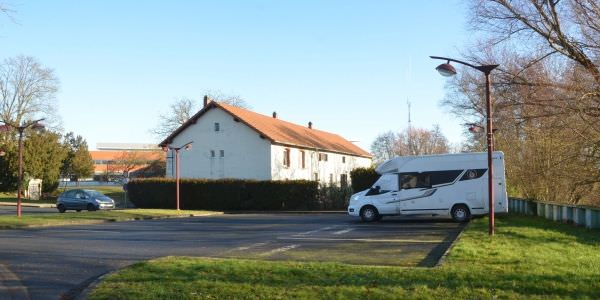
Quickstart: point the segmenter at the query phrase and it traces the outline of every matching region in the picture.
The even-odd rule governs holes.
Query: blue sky
[[[316,128],[337,133],[367,150],[376,135],[388,130],[403,130],[407,125],[407,100],[411,100],[413,125],[426,128],[438,124],[452,143],[463,141],[461,123],[439,105],[446,81],[433,69],[441,62],[429,59],[429,55],[456,57],[468,42],[469,34],[466,24],[467,5],[457,0],[423,1],[180,1],[42,1],[4,0],[15,12],[13,22],[4,17],[0,18],[0,60],[21,54],[37,57],[45,67],[53,68],[62,83],[57,102],[64,129],[82,135],[93,149],[98,142],[158,142],[148,131],[158,123],[158,115],[166,111],[176,97],[189,97],[201,102],[205,91],[214,90],[243,97],[256,112],[269,115],[276,110],[281,119],[301,124],[312,121]]]

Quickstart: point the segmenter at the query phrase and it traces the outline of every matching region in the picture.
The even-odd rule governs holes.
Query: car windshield
[[[85,190],[87,194],[93,197],[97,198],[101,197],[105,197],[106,196],[101,193],[97,191],[93,190]]]

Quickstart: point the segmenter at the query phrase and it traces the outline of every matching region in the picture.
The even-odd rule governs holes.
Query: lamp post
[[[488,172],[488,187],[489,209],[489,235],[493,236],[495,231],[494,218],[494,198],[493,175],[493,165],[492,161],[493,145],[492,109],[491,94],[491,86],[490,75],[491,71],[500,66],[495,64],[491,65],[482,65],[478,66],[470,64],[466,62],[450,58],[434,56],[429,57],[433,59],[446,60],[448,63],[440,64],[436,69],[442,76],[452,76],[456,74],[456,70],[449,62],[455,62],[479,70],[485,74],[486,88],[486,128],[487,150]]]
[[[173,150],[175,151],[175,156],[176,164],[175,168],[176,178],[176,209],[180,211],[179,183],[180,175],[179,162],[180,164],[179,155],[179,151],[182,149],[186,150],[186,151],[191,149],[193,141],[191,141],[179,147],[172,147],[168,145],[163,146],[163,151],[168,152],[166,151]]]
[[[22,215],[22,199],[21,195],[22,191],[23,169],[23,132],[28,128],[38,129],[42,129],[45,127],[39,122],[45,119],[39,119],[37,120],[25,122],[20,125],[9,122],[3,121],[4,124],[17,130],[19,134],[18,147],[18,163],[19,167],[18,174],[18,179],[17,202],[17,216],[20,218]]]

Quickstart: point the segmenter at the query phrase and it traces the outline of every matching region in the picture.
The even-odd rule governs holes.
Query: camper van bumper
[[[359,216],[359,210],[361,210],[357,207],[349,206],[347,210],[348,214],[351,216]]]

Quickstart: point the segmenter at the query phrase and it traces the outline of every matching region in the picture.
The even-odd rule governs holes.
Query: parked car
[[[113,199],[95,190],[81,189],[73,189],[64,192],[58,197],[56,205],[59,212],[63,213],[67,210],[74,210],[78,211],[85,210],[91,211],[109,209],[115,209],[115,203]]]

